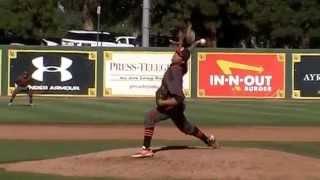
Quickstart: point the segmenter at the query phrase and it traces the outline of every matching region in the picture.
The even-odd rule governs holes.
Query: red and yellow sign
[[[285,54],[273,53],[198,53],[198,97],[210,97],[233,98],[285,98]]]

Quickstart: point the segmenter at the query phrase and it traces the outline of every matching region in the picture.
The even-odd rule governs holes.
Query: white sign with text
[[[137,52],[127,51],[104,51],[104,96],[127,97],[153,97],[156,91],[161,84],[162,79],[165,72],[170,65],[173,52],[155,52],[141,51]],[[188,68],[188,73],[184,77],[183,87],[186,97],[190,97],[191,87],[190,59],[189,61]]]

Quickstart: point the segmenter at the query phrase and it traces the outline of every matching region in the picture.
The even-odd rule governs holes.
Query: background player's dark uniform
[[[13,101],[16,96],[16,94],[20,93],[24,93],[28,94],[29,98],[29,105],[32,105],[32,89],[30,87],[32,83],[32,79],[31,78],[27,72],[24,72],[23,74],[18,77],[15,81],[15,88],[13,92],[10,100],[9,105],[11,105]]]

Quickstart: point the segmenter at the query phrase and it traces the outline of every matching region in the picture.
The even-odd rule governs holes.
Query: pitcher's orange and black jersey
[[[178,103],[176,106],[183,106],[185,96],[183,92],[183,77],[185,70],[183,66],[177,65],[171,65],[167,70],[164,75],[161,85],[157,91],[156,92],[156,98],[166,99],[171,97],[175,98]],[[162,111],[166,109],[166,107],[159,106],[157,110]]]

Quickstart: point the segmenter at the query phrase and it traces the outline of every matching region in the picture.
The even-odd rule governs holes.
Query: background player
[[[26,71],[24,71],[23,74],[18,77],[15,81],[15,88],[13,92],[8,105],[11,106],[15,97],[16,97],[16,94],[20,93],[24,93],[28,94],[29,98],[29,105],[32,106],[32,90],[31,88],[32,80],[28,72]]]

